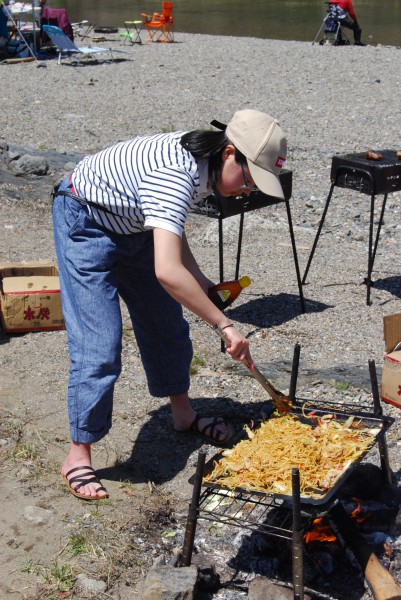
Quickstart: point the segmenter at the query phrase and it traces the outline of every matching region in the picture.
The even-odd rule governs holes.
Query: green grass
[[[197,373],[197,367],[200,366],[205,366],[205,361],[203,357],[198,355],[194,354],[190,367],[190,375],[193,375]]]
[[[86,539],[84,535],[80,534],[72,534],[70,538],[68,546],[67,551],[70,556],[77,556],[84,553],[88,552],[88,547]]]
[[[68,592],[74,586],[75,576],[72,569],[69,565],[62,565],[54,564],[49,570],[45,572],[43,576],[46,583],[50,585],[54,589],[55,587],[58,592]]]
[[[340,381],[334,383],[334,387],[340,391],[345,391],[349,389],[349,383],[345,382],[340,382]]]

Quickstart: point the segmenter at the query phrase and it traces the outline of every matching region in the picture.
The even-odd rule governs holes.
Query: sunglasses
[[[241,167],[243,179],[244,181],[244,185],[241,185],[240,188],[241,190],[253,192],[258,191],[258,187],[254,185],[251,185],[249,181],[246,176],[244,166],[241,162]]]

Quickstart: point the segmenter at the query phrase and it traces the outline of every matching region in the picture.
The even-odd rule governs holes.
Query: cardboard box
[[[381,396],[383,401],[401,408],[401,313],[397,314],[391,315],[384,317],[384,336],[386,353],[384,359],[382,377]]]
[[[60,330],[65,328],[61,305],[60,286],[57,267],[51,261],[37,261],[33,262],[11,263],[0,263],[0,314],[2,327],[7,332],[13,333],[52,330]]]

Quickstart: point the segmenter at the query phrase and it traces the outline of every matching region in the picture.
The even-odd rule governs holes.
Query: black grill
[[[378,160],[374,160],[366,158],[366,152],[332,157],[331,180],[339,187],[356,190],[362,193],[371,194],[386,194],[401,190],[401,159],[397,158],[396,151],[387,149],[374,152],[382,155],[382,159]]]
[[[279,176],[284,195],[284,199],[279,198],[267,195],[259,191],[251,193],[249,196],[231,197],[227,198],[213,195],[209,196],[198,204],[191,207],[191,212],[217,218],[221,217],[223,219],[243,213],[280,203],[290,199],[292,194],[292,171],[287,170],[283,170]]]

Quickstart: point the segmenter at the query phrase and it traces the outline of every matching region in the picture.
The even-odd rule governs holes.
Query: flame
[[[360,514],[361,512],[361,505],[360,501],[356,498],[352,498],[355,502],[357,506],[356,507],[351,513],[350,516],[353,519],[358,523],[361,523],[366,520],[366,519],[368,515],[364,514],[365,513]]]
[[[337,539],[330,525],[323,524],[323,517],[315,519],[313,522],[311,530],[304,535],[304,539],[306,543],[317,541],[322,542],[332,542]]]

